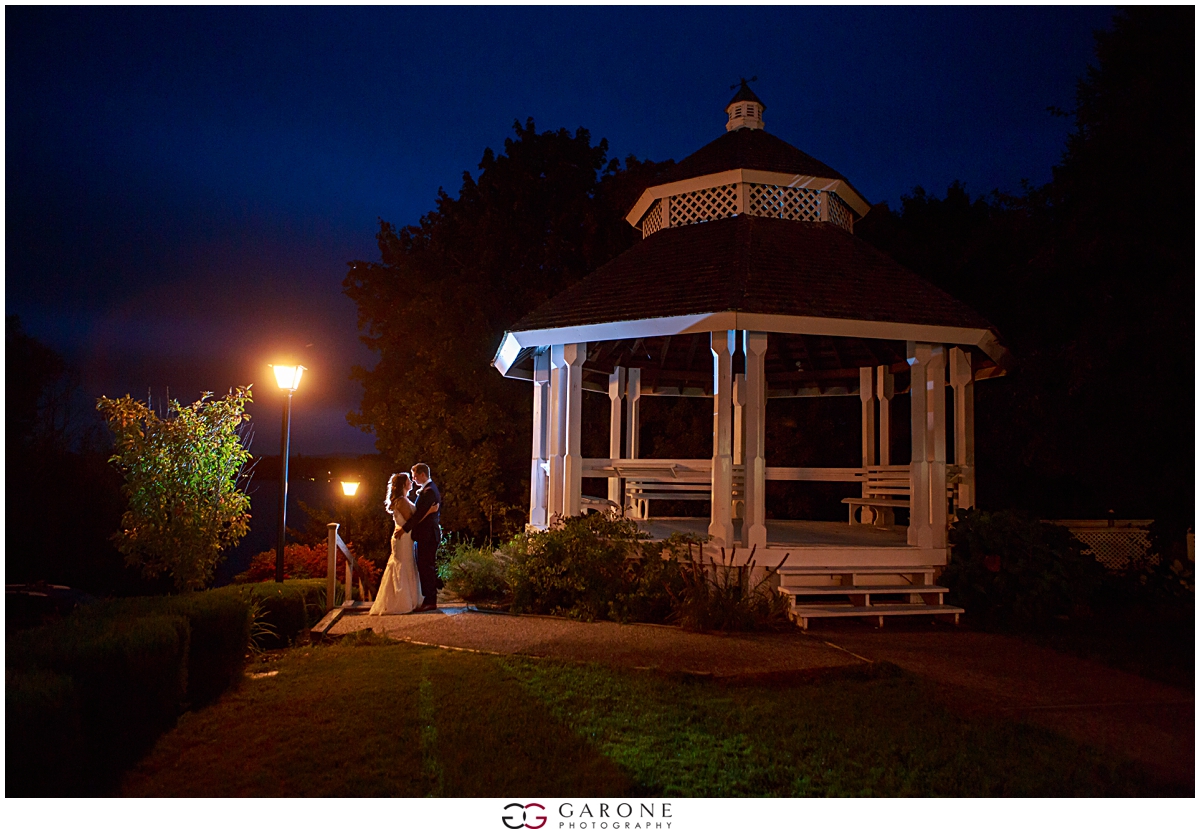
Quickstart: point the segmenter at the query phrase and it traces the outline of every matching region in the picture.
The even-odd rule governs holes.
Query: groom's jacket
[[[403,532],[411,532],[428,517],[429,521],[429,528],[439,525],[440,510],[429,517],[428,512],[435,506],[442,504],[442,497],[440,491],[434,482],[430,479],[420,491],[413,514],[404,524],[402,528]]]

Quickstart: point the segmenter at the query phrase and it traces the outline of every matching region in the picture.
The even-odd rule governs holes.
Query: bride
[[[408,473],[397,473],[392,475],[389,481],[384,505],[387,512],[392,515],[395,529],[391,541],[391,554],[382,577],[376,598],[368,615],[388,615],[409,613],[422,605],[423,599],[417,576],[413,545],[411,534],[402,532],[401,526],[412,515],[415,505],[407,497],[412,488],[412,481]]]

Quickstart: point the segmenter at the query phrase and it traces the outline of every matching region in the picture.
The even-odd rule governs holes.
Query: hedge
[[[116,599],[81,608],[66,619],[7,637],[6,690],[6,783],[10,796],[91,795],[109,793],[124,772],[152,743],[157,736],[172,727],[182,709],[208,704],[239,680],[250,643],[255,606],[266,633],[257,644],[267,647],[288,645],[323,615],[325,583],[319,579],[237,586],[186,595]]]

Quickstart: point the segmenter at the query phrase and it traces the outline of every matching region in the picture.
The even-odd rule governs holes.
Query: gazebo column
[[[927,427],[926,450],[929,461],[930,489],[930,518],[932,546],[937,549],[945,549],[947,545],[948,513],[947,484],[946,419],[946,351],[944,345],[936,344],[931,347],[930,360],[926,374],[927,402]]]
[[[745,544],[762,552],[768,544],[765,523],[765,417],[766,397],[765,356],[767,348],[767,333],[746,331],[743,335],[743,346],[746,359],[746,392],[744,409],[745,441],[744,461],[745,465],[745,510],[743,523]]]
[[[564,356],[566,376],[566,434],[563,479],[564,483],[564,515],[575,516],[581,513],[582,458],[581,449],[582,381],[582,369],[586,357],[587,343],[577,343],[564,345]]]
[[[533,389],[532,456],[529,524],[534,528],[543,529],[548,526],[548,476],[545,467],[549,457],[550,395],[550,355],[547,348],[534,354]]]
[[[894,377],[891,373],[889,366],[876,366],[876,395],[879,401],[879,465],[884,466],[891,465],[890,450],[890,442],[891,428],[890,424],[891,402],[894,396]]]
[[[746,376],[742,374],[734,374],[732,384],[733,407],[732,412],[732,461],[735,468],[742,464],[744,473],[745,453],[745,424]],[[745,518],[745,493],[744,485],[740,497],[734,497],[732,504],[732,518]]]
[[[907,360],[910,366],[911,427],[910,496],[910,517],[907,539],[908,546],[924,548],[933,548],[932,527],[930,523],[929,490],[930,475],[927,446],[928,426],[928,407],[927,376],[932,348],[930,344],[908,341],[907,346]]]
[[[622,412],[622,398],[625,379],[625,368],[617,366],[609,378],[610,418],[610,441],[609,456],[610,460],[621,458],[622,442],[621,438]],[[621,505],[621,479],[612,476],[608,481],[608,499],[616,504]]]
[[[566,450],[567,370],[564,354],[564,345],[551,345],[550,352],[549,428],[549,471],[547,491],[547,519],[554,515],[564,516],[564,471]]]
[[[961,469],[961,480],[958,487],[958,507],[963,510],[975,507],[975,457],[974,434],[974,380],[971,353],[956,347],[950,350],[950,377],[954,395],[955,464]]]
[[[863,468],[875,465],[876,429],[874,378],[874,367],[869,367],[860,368],[861,435],[861,455]],[[866,497],[866,483],[864,479],[863,497]]]
[[[714,392],[713,447],[711,493],[711,518],[708,532],[715,543],[728,547],[734,543],[731,511],[732,481],[732,358],[735,331],[714,331],[711,335],[711,348],[713,356]]]
[[[626,458],[635,459],[639,457],[640,404],[641,390],[641,368],[628,368],[627,373],[626,398]],[[641,510],[634,510],[634,518],[648,518],[647,502],[643,502]],[[634,507],[631,502],[626,507]]]

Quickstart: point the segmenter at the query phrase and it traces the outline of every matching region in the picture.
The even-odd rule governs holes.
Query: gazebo
[[[658,536],[675,529],[698,530],[710,537],[706,552],[754,548],[756,564],[782,567],[780,589],[792,596],[798,620],[831,615],[883,616],[901,613],[959,614],[932,582],[948,560],[947,529],[955,508],[975,505],[973,386],[975,381],[1003,374],[1007,353],[985,318],[855,236],[854,225],[870,206],[842,174],[762,129],[765,106],[744,82],[726,109],[726,133],[694,153],[644,192],[625,218],[642,233],[642,241],[529,314],[507,330],[492,364],[505,376],[533,382],[533,427],[529,526],[544,529],[554,514],[569,516],[597,506],[621,510]],[[765,416],[768,400],[784,397],[855,395],[861,400],[861,464],[847,468],[768,467],[765,460]],[[713,398],[713,452],[708,458],[642,458],[639,453],[639,400],[649,395],[699,395]],[[860,496],[845,499],[849,520],[844,524],[765,518],[766,481],[846,481],[861,485]],[[606,393],[610,401],[609,457],[581,456],[582,393]],[[911,397],[911,462],[891,462],[891,402],[897,393]],[[709,501],[710,519],[655,519],[653,502],[673,499]],[[583,477],[607,478],[608,499],[585,498]],[[952,390],[953,434],[947,435],[947,383]],[[908,512],[908,527],[895,525],[897,511]]]

